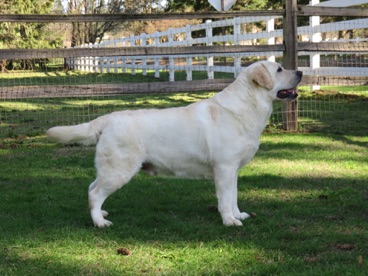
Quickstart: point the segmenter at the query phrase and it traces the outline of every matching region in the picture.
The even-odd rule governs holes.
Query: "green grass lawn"
[[[17,70],[11,71],[8,73],[0,73],[0,86],[22,86],[45,85],[79,85],[90,84],[113,83],[145,82],[169,81],[169,71],[160,71],[160,77],[156,78],[154,70],[148,70],[145,76],[140,69],[135,71],[137,72],[133,75],[130,70],[123,74],[120,68],[117,74],[112,72],[96,73],[85,72],[76,70],[66,71],[56,70],[51,68],[45,71],[37,71]],[[193,80],[199,80],[208,78],[207,72],[203,71],[193,71]],[[234,78],[234,74],[228,73],[215,72],[213,76],[217,79],[220,78]],[[186,71],[175,71],[175,81],[186,80]]]
[[[126,186],[110,197],[105,205],[114,224],[110,229],[94,229],[88,212],[87,189],[95,174],[93,166],[94,147],[69,147],[46,143],[41,137],[39,143],[24,144],[15,148],[10,144],[3,145],[0,151],[0,215],[1,219],[0,258],[0,275],[7,275],[361,275],[367,275],[368,271],[368,187],[368,137],[350,136],[325,136],[318,134],[264,134],[260,149],[253,161],[239,173],[239,205],[244,211],[255,212],[257,216],[244,222],[244,227],[224,227],[215,207],[216,203],[213,181],[171,179],[138,175]],[[128,257],[119,253],[125,249],[129,251]]]
[[[85,122],[110,112],[126,109],[153,108],[162,108],[185,105],[212,96],[215,92],[197,93],[156,94],[150,95],[129,95],[102,97],[78,98],[54,98],[5,100],[0,102],[0,146],[6,138],[19,138],[23,141],[25,137],[34,137],[43,134],[47,128],[57,125],[73,124]],[[368,86],[361,87],[344,88],[336,87],[327,87],[321,92],[309,92],[307,87],[302,87],[299,99],[299,131],[355,135],[368,135],[368,116],[367,107],[368,97]],[[278,131],[282,128],[283,104],[276,101],[267,131]]]
[[[114,225],[106,229],[95,229],[88,212],[87,190],[95,175],[93,160],[95,147],[67,146],[47,142],[43,132],[50,126],[86,121],[111,111],[125,109],[180,106],[211,96],[212,92],[199,94],[185,93],[179,94],[81,98],[5,100],[0,102],[0,275],[319,275],[368,275],[368,136],[367,87],[352,88],[324,87],[322,91],[310,93],[307,88],[301,88],[300,107],[300,133],[283,133],[278,124],[282,106],[276,104],[274,114],[262,138],[262,144],[254,160],[239,173],[239,205],[243,211],[256,213],[256,217],[246,220],[243,227],[224,227],[217,211],[214,182],[205,180],[170,179],[139,174],[130,183],[107,199],[105,206]],[[49,77],[32,75],[26,80],[1,74],[3,86],[60,83],[83,84],[84,76],[54,76],[51,71]],[[95,82],[119,81],[113,74],[92,76]],[[126,77],[125,81],[139,81],[140,76]],[[140,81],[155,81],[149,75]]]
[[[50,126],[61,124],[73,124],[88,121],[100,115],[110,112],[127,108],[148,108],[153,107],[160,108],[183,105],[212,95],[213,93],[204,92],[200,94],[187,93],[175,94],[127,95],[105,97],[101,96],[93,96],[86,98],[46,98],[36,99],[28,98],[13,100],[7,100],[5,95],[4,101],[0,101],[0,138],[13,138],[40,135]],[[368,96],[368,86],[344,87],[331,87],[325,86],[319,91],[311,92],[309,87],[299,87],[300,94],[299,101],[299,131],[315,131],[329,133],[337,133],[359,135],[365,135],[368,131],[368,112],[366,112]],[[161,72],[160,78],[154,78],[154,71],[148,71],[145,77],[139,69],[134,76],[130,73],[90,73],[78,71],[63,71],[53,67],[43,71],[16,71],[0,74],[0,85],[5,88],[11,86],[24,87],[36,85],[73,85],[146,82],[165,81],[169,79],[168,72]],[[282,128],[283,104],[275,104],[274,111],[270,121],[269,129],[274,131]],[[193,79],[207,79],[206,72],[193,72]],[[233,74],[215,72],[215,78],[233,78]],[[179,71],[175,73],[175,80],[185,80],[185,71]]]

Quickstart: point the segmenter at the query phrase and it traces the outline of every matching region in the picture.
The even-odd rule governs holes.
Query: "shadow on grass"
[[[362,92],[359,94],[340,93],[336,91],[332,93],[304,93],[300,96],[298,106],[298,123],[299,131],[304,132],[313,132],[315,133],[349,135],[366,136],[368,133],[368,113],[366,112],[366,108],[368,100],[368,92]],[[274,106],[274,110],[270,120],[269,130],[282,129],[283,112],[284,108],[282,103],[275,102]]]
[[[115,262],[126,268],[126,260],[117,260],[116,248],[127,247],[132,251],[129,268],[134,267],[134,259],[137,263],[149,261],[144,256],[164,266],[165,262],[170,261],[165,271],[169,274],[180,274],[180,268],[176,264],[184,263],[194,271],[196,262],[186,254],[188,246],[198,263],[215,263],[219,266],[208,270],[213,274],[228,274],[235,271],[245,273],[253,269],[259,275],[294,273],[306,267],[317,268],[317,272],[333,271],[361,273],[355,261],[358,256],[367,256],[366,233],[368,214],[368,197],[366,175],[342,174],[334,175],[329,172],[316,177],[312,173],[323,165],[332,167],[331,162],[364,167],[368,163],[367,142],[360,136],[356,136],[304,134],[273,134],[266,137],[267,141],[262,144],[254,162],[242,172],[239,181],[239,205],[242,210],[257,213],[256,217],[246,221],[242,228],[224,227],[216,208],[215,186],[211,181],[169,179],[139,175],[128,185],[110,197],[105,205],[114,224],[110,229],[95,229],[88,213],[87,189],[95,174],[93,163],[94,148],[48,146],[44,141],[28,143],[23,137],[14,137],[0,146],[0,206],[1,232],[0,271],[10,274],[26,275],[30,270],[39,274],[47,270],[49,275],[68,274],[122,274],[122,269],[109,264]],[[178,100],[171,95],[161,95],[121,100],[119,104],[100,106],[96,103],[91,103],[89,112],[98,110],[95,116],[113,109],[152,107],[152,101],[160,100],[160,107],[184,105],[201,98],[201,94],[189,94],[190,97]],[[19,118],[27,118],[30,127],[41,118],[54,122],[79,106],[64,100],[51,99],[33,101],[40,104],[59,105],[49,117],[44,110],[27,113],[20,112]],[[295,170],[295,166],[304,161],[315,162],[310,169],[301,174],[273,172],[259,164],[273,164],[277,167],[284,165],[286,170]],[[9,129],[15,134],[19,133],[17,126],[0,126],[4,129]],[[337,245],[351,245],[350,250],[340,250]],[[147,270],[156,269],[158,265],[150,263]]]
[[[180,263],[192,268],[186,274],[196,273],[195,264],[213,262],[213,267],[207,271],[216,274],[227,274],[235,271],[245,273],[254,270],[258,275],[291,273],[317,267],[317,273],[323,271],[335,271],[335,265],[339,263],[337,270],[360,272],[356,259],[358,255],[367,256],[366,237],[366,224],[368,213],[366,179],[360,176],[340,177],[329,176],[317,178],[305,176],[285,176],[255,171],[239,178],[239,207],[245,211],[255,212],[257,216],[244,222],[244,227],[224,227],[216,208],[215,188],[212,181],[171,179],[138,175],[127,185],[108,199],[105,206],[114,225],[107,229],[94,229],[88,212],[87,187],[94,177],[93,160],[93,148],[41,148],[18,150],[1,153],[2,168],[8,167],[0,176],[0,184],[1,248],[0,269],[11,275],[12,270],[18,275],[27,272],[70,275],[75,273],[88,274],[99,273],[111,275],[120,274],[124,271],[117,263],[123,267],[141,265],[141,272],[147,268],[141,264],[133,264],[147,261],[151,258],[156,261],[147,265],[153,274],[160,273],[158,266],[168,264],[164,271],[170,274],[181,273]],[[280,159],[287,158],[292,162],[302,158],[281,152],[286,147],[293,151],[300,150],[301,143],[277,144],[267,143],[257,156],[258,160],[267,159],[267,155]],[[125,247],[133,251],[128,260],[116,253],[119,247]],[[301,148],[317,152],[330,150],[320,145],[308,145]],[[339,250],[339,244],[352,246],[347,250]],[[364,162],[364,158],[358,158],[357,162]],[[319,158],[317,154],[307,158]]]
[[[352,137],[340,135],[307,134],[291,134],[286,142],[277,137],[285,137],[282,135],[272,134],[267,136],[268,140],[260,145],[260,149],[257,153],[257,158],[266,159],[271,158],[294,161],[303,160],[320,162],[337,160],[335,162],[352,161],[357,162],[362,164],[362,166],[368,162],[368,150],[368,140],[363,137],[356,136]],[[353,154],[349,153],[351,150],[362,154]],[[333,141],[330,143],[322,142],[326,139]],[[300,141],[300,137],[305,137],[304,141]],[[304,152],[304,154],[294,154],[297,152]]]
[[[207,250],[216,255],[215,261],[219,268],[211,271],[222,274],[223,268],[233,261],[233,271],[246,271],[254,268],[260,275],[279,271],[298,271],[298,266],[319,266],[326,271],[328,263],[338,262],[353,267],[356,256],[368,254],[366,246],[367,194],[361,194],[367,182],[362,180],[354,181],[354,189],[351,179],[327,179],[312,184],[309,178],[288,179],[267,175],[240,178],[239,183],[240,207],[248,211],[257,212],[257,217],[245,221],[243,227],[224,227],[217,212],[212,207],[216,202],[212,182],[171,180],[138,176],[133,182],[112,196],[105,204],[115,225],[107,229],[94,229],[87,211],[86,186],[87,178],[74,179],[70,184],[68,179],[53,179],[38,177],[29,179],[21,185],[14,183],[10,185],[19,192],[3,189],[1,215],[2,219],[7,221],[2,227],[2,248],[0,265],[14,267],[18,275],[31,269],[36,272],[49,271],[64,274],[95,272],[99,269],[94,263],[98,262],[106,275],[125,271],[108,264],[116,261],[118,248],[124,247],[132,251],[130,258],[139,260],[148,254],[156,263],[165,262],[167,257],[180,266],[167,268],[172,273],[179,273],[181,260],[188,255],[179,252],[187,247],[200,252]],[[352,245],[352,249],[343,252],[336,247],[342,244]],[[319,259],[309,264],[305,257]],[[196,254],[197,262],[206,261]],[[83,262],[83,255],[89,255],[87,262]],[[190,264],[194,260],[185,260]]]

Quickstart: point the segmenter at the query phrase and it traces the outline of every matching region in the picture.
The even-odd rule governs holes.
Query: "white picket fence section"
[[[78,47],[98,48],[103,47],[133,47],[138,46],[167,47],[222,44],[245,45],[268,44],[282,43],[283,29],[275,30],[275,20],[282,17],[261,16],[263,17],[239,17],[231,19],[216,21],[208,21],[202,24],[194,25],[188,25],[184,27],[151,34],[143,34],[104,41],[99,44],[82,45]],[[209,80],[214,78],[214,72],[223,72],[232,73],[236,77],[241,69],[241,58],[256,57],[274,61],[276,57],[282,56],[282,52],[254,53],[244,52],[242,53],[189,55],[127,56],[103,57],[83,57],[67,60],[71,68],[83,71],[115,73],[128,71],[135,75],[136,70],[142,70],[143,75],[146,75],[148,70],[153,70],[156,78],[160,76],[160,71],[169,71],[169,81],[175,81],[175,71],[185,71],[187,81],[192,80],[192,71],[206,71]],[[316,34],[327,33],[356,29],[366,29],[368,25],[368,19],[357,19],[340,22],[329,23],[298,27],[298,33],[304,40],[322,43],[321,39],[315,40]],[[368,76],[368,67],[343,67],[321,67],[314,64],[311,55],[311,66],[298,68],[306,75],[335,76]],[[221,35],[213,35],[214,28],[233,26],[233,34]],[[214,58],[231,58],[233,63],[226,66],[214,64]],[[266,27],[261,31],[248,25],[253,31],[247,33],[245,26],[253,23],[260,23]],[[202,31],[206,36],[193,38],[192,33],[196,31]],[[333,51],[313,54],[315,56],[320,54],[324,55],[341,54]],[[335,36],[330,36],[327,40],[339,43]],[[367,37],[348,41],[368,41]],[[205,60],[206,64],[198,65],[196,60]],[[366,52],[344,54],[364,55]],[[298,52],[300,56],[311,54],[304,52]],[[166,63],[160,62],[166,57]]]

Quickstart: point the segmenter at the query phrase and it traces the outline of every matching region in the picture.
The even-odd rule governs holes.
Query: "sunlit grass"
[[[298,91],[302,93],[303,96],[308,98],[309,97],[316,94],[322,95],[324,94],[328,96],[333,96],[333,95],[337,96],[343,94],[352,94],[366,98],[368,97],[368,86],[364,85],[360,86],[322,86],[321,85],[320,90],[314,93],[310,93],[313,92],[309,86],[300,86],[298,87]]]
[[[295,134],[287,139],[283,136],[276,135],[272,135],[261,137],[264,144],[258,154],[257,162],[250,162],[249,168],[257,167],[261,167],[264,172],[263,158],[272,161],[273,166],[269,165],[267,172],[287,176],[290,172],[296,176],[305,175],[316,178],[334,175],[334,177],[341,177],[354,176],[354,173],[361,174],[368,173],[368,169],[365,165],[367,153],[368,136],[356,137],[346,136],[342,136],[338,139],[330,138],[330,143],[326,143],[329,138],[322,136],[308,136],[308,139],[303,139],[302,144],[300,141],[306,134]],[[308,158],[302,158],[299,160],[294,160],[293,153],[296,150],[301,150]],[[263,149],[267,152],[267,156],[263,156]],[[300,140],[296,144],[295,140]],[[352,156],[352,151],[355,154]]]
[[[57,145],[46,140],[43,132],[52,125],[82,122],[115,110],[180,106],[214,95],[210,92],[201,94],[183,93],[159,95],[148,95],[85,99],[35,99],[20,101],[1,102],[0,141],[0,275],[367,275],[368,268],[367,223],[368,136],[365,121],[367,115],[364,97],[346,98],[332,95],[332,100],[344,100],[338,110],[323,110],[318,118],[310,118],[325,126],[344,125],[338,136],[335,129],[324,134],[312,133],[284,133],[278,129],[268,129],[262,137],[262,143],[254,160],[239,172],[239,205],[242,210],[256,213],[256,217],[245,221],[243,228],[224,227],[215,208],[216,199],[213,181],[161,178],[139,174],[127,185],[108,199],[105,206],[114,225],[107,229],[97,229],[93,227],[88,211],[87,188],[95,178],[94,161],[94,147],[67,146]],[[302,93],[301,102],[325,98],[323,93],[309,98]],[[118,249],[128,249],[130,256],[118,255]],[[347,245],[349,249],[339,249],[340,244]],[[102,75],[98,81],[108,81]],[[362,95],[368,90],[365,86],[361,91]],[[110,78],[121,81],[111,74]],[[78,77],[74,83],[81,83]],[[130,76],[126,81],[134,81]]]
[[[12,101],[14,102],[0,102],[0,108],[1,108],[7,111],[23,111],[30,110],[28,111],[40,110],[44,110],[44,105],[40,104],[23,102],[18,102]]]
[[[255,159],[239,173],[239,205],[242,210],[256,213],[256,217],[245,221],[243,227],[224,227],[218,214],[211,206],[216,204],[214,184],[210,181],[160,178],[138,174],[131,183],[109,197],[105,206],[114,225],[106,230],[93,228],[88,212],[87,189],[95,174],[93,166],[94,147],[74,147],[56,146],[40,137],[37,143],[24,143],[14,148],[10,142],[0,147],[0,167],[5,168],[0,175],[0,204],[1,230],[0,274],[5,275],[90,275],[232,275],[365,275],[368,268],[366,262],[358,264],[358,256],[368,257],[367,236],[367,186],[368,172],[365,165],[368,161],[368,138],[363,136],[326,136],[315,134],[265,134]],[[117,249],[128,249],[130,256],[119,255]],[[348,250],[340,250],[339,245],[348,245]]]

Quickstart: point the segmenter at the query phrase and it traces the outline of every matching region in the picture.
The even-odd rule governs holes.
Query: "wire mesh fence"
[[[0,118],[1,138],[34,137],[42,135],[49,126],[82,123],[107,113],[128,108],[161,108],[184,105],[212,95],[232,82],[242,68],[255,61],[268,59],[283,63],[283,23],[278,14],[240,18],[204,20],[200,18],[191,21],[161,19],[152,27],[149,34],[136,34],[126,31],[104,39],[100,44],[58,50],[34,49],[24,51],[10,50],[0,50]],[[321,17],[320,22],[328,22],[312,28],[307,19],[298,25],[299,48],[298,68],[304,72],[304,80],[299,90],[301,95],[298,102],[298,126],[300,131],[329,131],[337,133],[368,133],[367,127],[366,102],[368,98],[368,45],[367,18],[330,22],[330,17]],[[286,107],[275,102],[274,111],[267,130],[277,131],[282,130]],[[69,32],[71,23],[50,23],[64,32]]]

